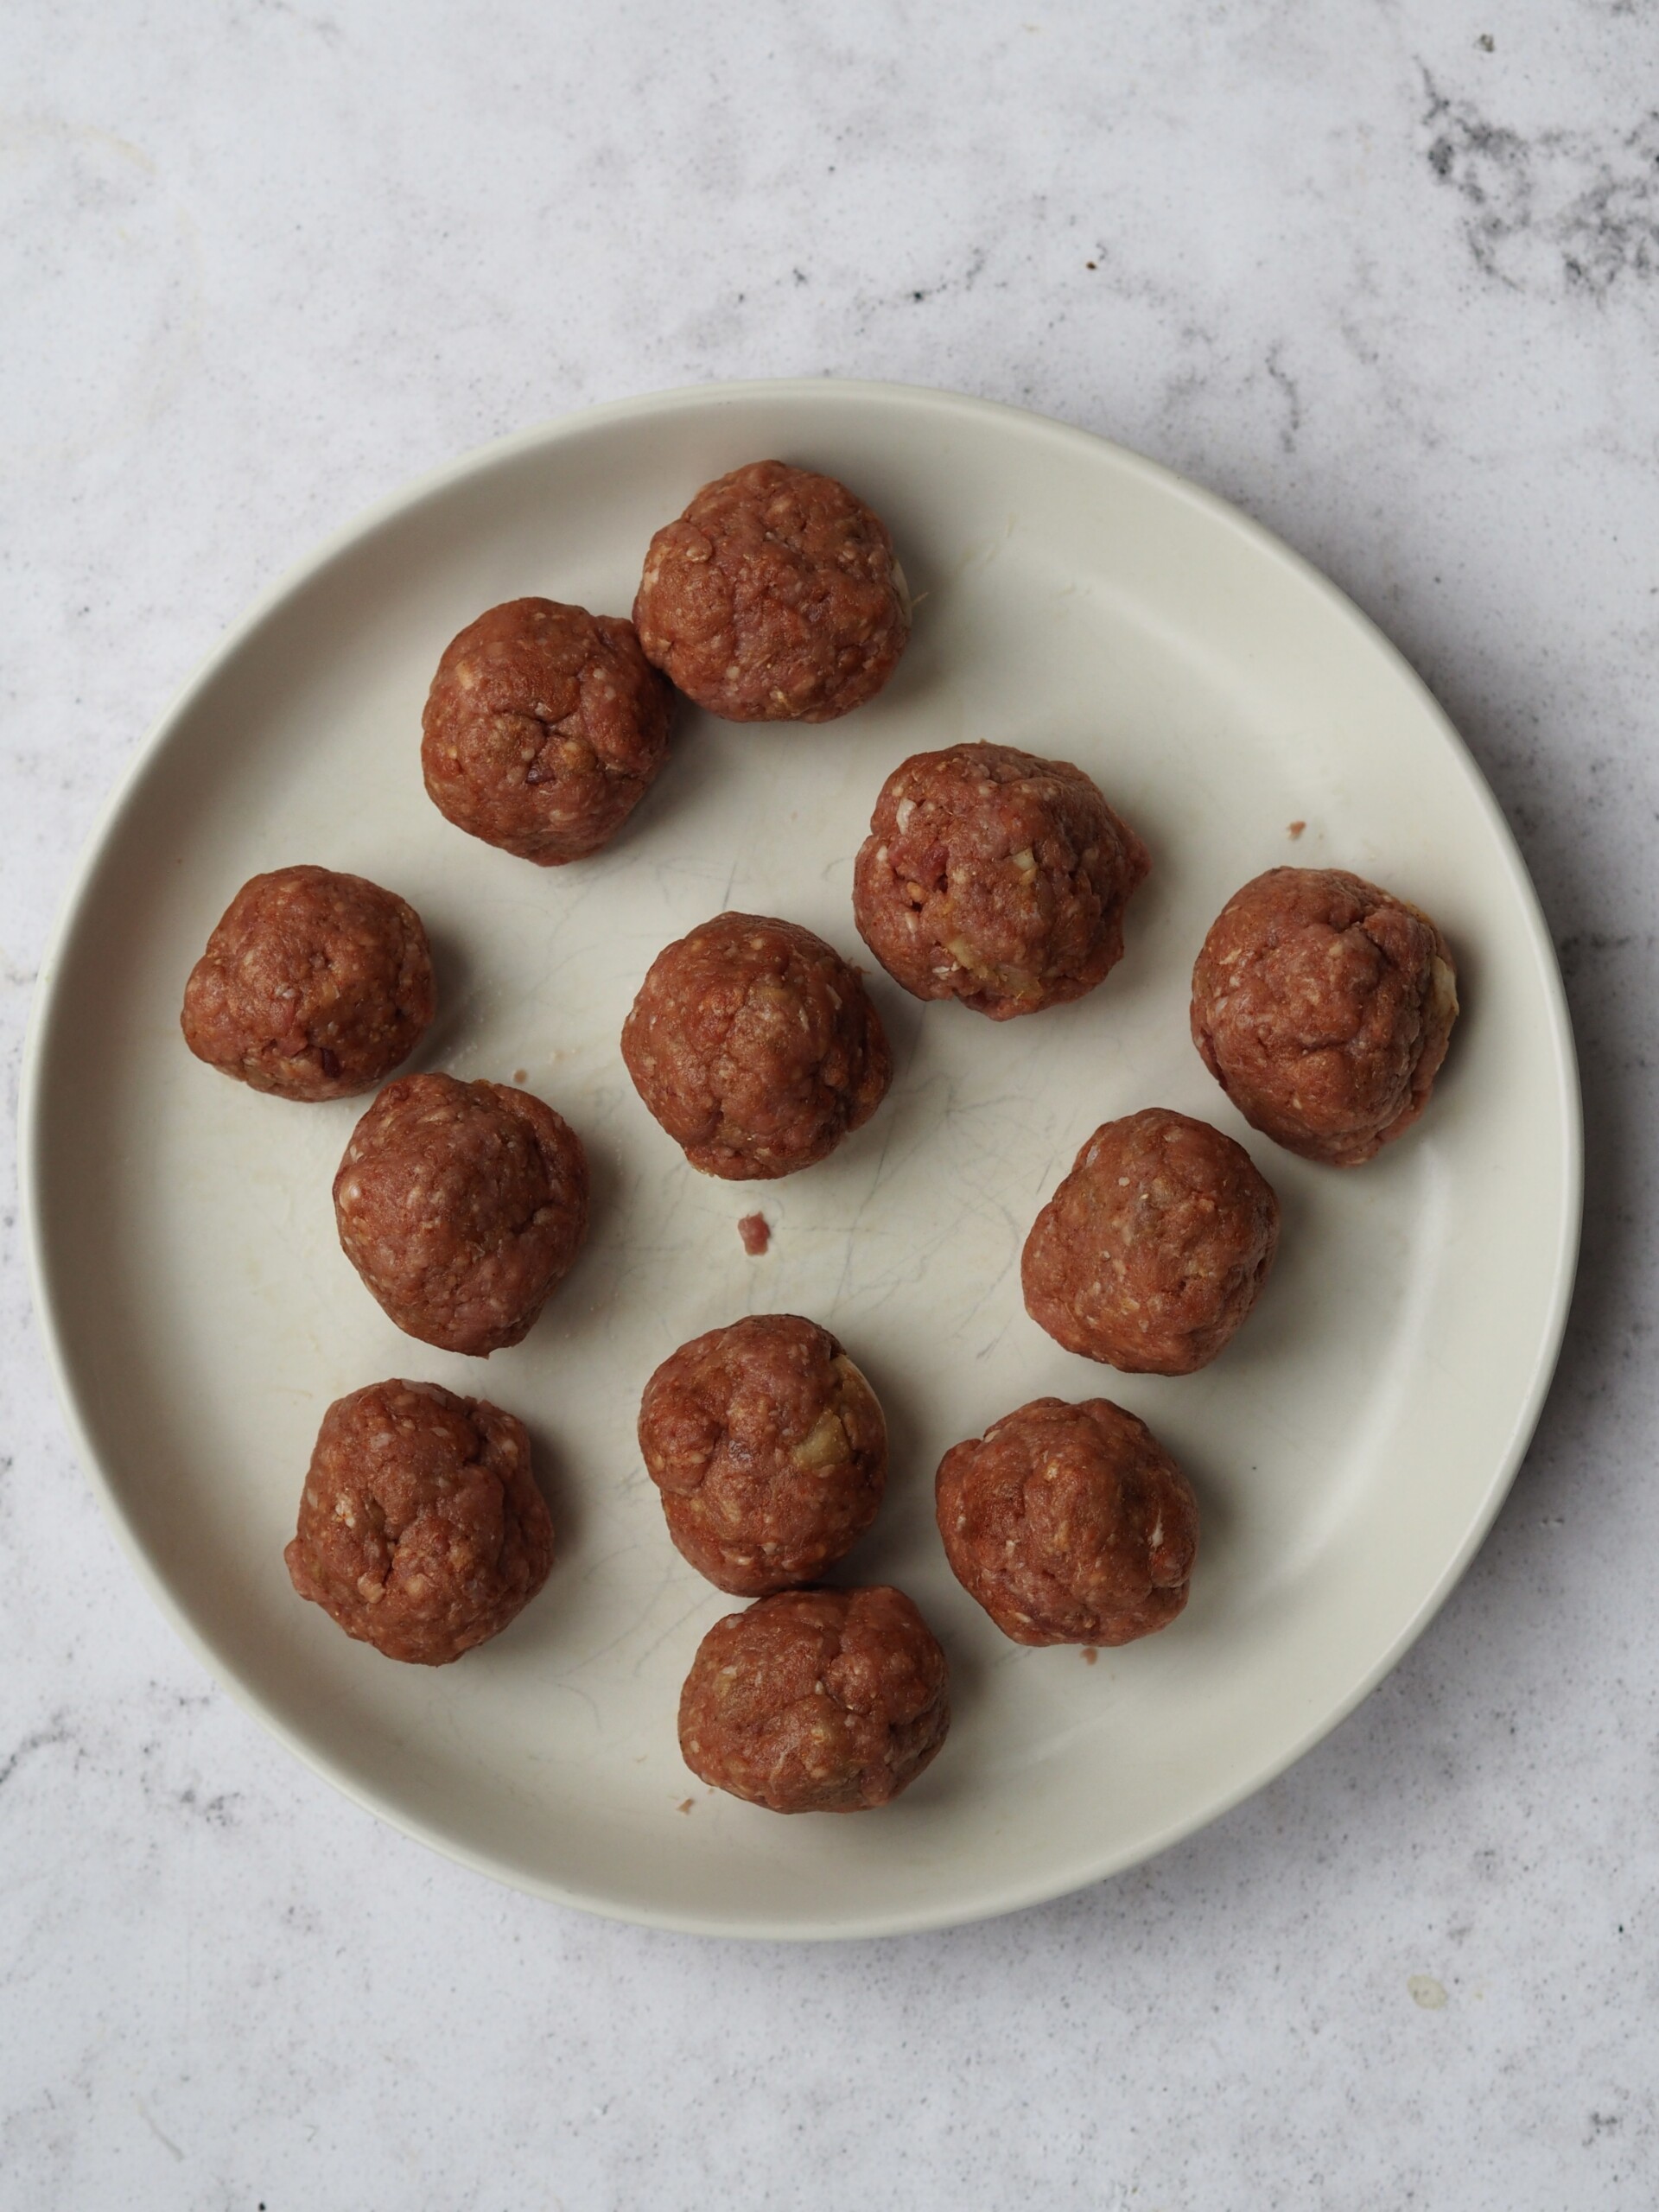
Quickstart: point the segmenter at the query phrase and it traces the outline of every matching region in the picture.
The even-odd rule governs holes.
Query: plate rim
[[[18,1182],[22,1237],[37,1328],[67,1434],[107,1522],[155,1605],[213,1681],[290,1753],[363,1809],[448,1859],[516,1890],[616,1922],[689,1935],[752,1942],[861,1941],[971,1925],[1071,1895],[1147,1860],[1206,1827],[1279,1777],[1340,1725],[1397,1665],[1448,1599],[1491,1529],[1535,1434],[1559,1363],[1576,1278],[1583,1220],[1584,1144],[1580,1075],[1561,972],[1540,900],[1513,831],[1472,753],[1421,675],[1376,622],[1318,567],[1233,502],[1102,434],[1027,408],[928,385],[821,376],[718,380],[646,391],[572,410],[480,444],[406,481],[346,519],[256,594],[162,707],[107,795],[74,863],[42,954],[25,1028],[18,1095]],[[48,1044],[64,1016],[58,980],[89,892],[137,792],[193,702],[275,610],[360,541],[459,482],[594,428],[652,414],[817,396],[877,409],[916,408],[972,424],[993,423],[1094,452],[1103,448],[1120,466],[1192,505],[1287,570],[1392,666],[1416,696],[1492,833],[1520,909],[1543,991],[1564,1144],[1553,1275],[1533,1377],[1465,1535],[1416,1609],[1362,1677],[1247,1780],[1222,1790],[1128,1849],[1106,1853],[1092,1870],[1007,1884],[972,1903],[873,1911],[855,1922],[796,1918],[732,1923],[717,1913],[640,1907],[544,1879],[459,1841],[387,1796],[282,1720],[199,1630],[133,1524],[118,1484],[95,1450],[69,1373],[68,1320],[54,1292],[42,1192]]]

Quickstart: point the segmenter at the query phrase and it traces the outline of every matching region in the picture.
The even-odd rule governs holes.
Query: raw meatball
[[[1192,1036],[1211,1071],[1251,1125],[1296,1154],[1337,1166],[1362,1164],[1410,1127],[1427,1103],[1459,1010],[1455,969],[1446,940],[1431,918],[1414,907],[1344,870],[1276,868],[1255,878],[1235,895],[1212,925],[1193,969]]]
[[[502,1084],[434,1073],[404,1078],[387,1086],[357,1124],[334,1180],[334,1197],[341,1245],[372,1294],[401,1330],[444,1350],[483,1356],[521,1341],[575,1259],[588,1225],[588,1170],[581,1141],[559,1116],[533,1095]]]
[[[1150,1109],[1100,1127],[1079,1152],[1071,1170],[1039,1214],[1023,1249],[1022,1279],[1027,1311],[1064,1348],[1128,1372],[1185,1375],[1204,1367],[1223,1350],[1249,1313],[1272,1264],[1280,1230],[1277,1197],[1240,1145],[1208,1124],[1166,1109]]]
[[[886,1804],[918,1775],[941,1748],[950,1721],[945,1654],[910,1599],[893,1588],[782,1591],[718,1622],[702,1639],[683,1690],[679,1711],[679,1739],[685,1761],[702,1781],[779,1813],[856,1811]]]
[[[712,1582],[734,1594],[753,1597],[810,1581],[846,1554],[877,1514],[887,1478],[885,1420],[873,1390],[832,1335],[810,1321],[794,1315],[758,1315],[709,1332],[683,1345],[655,1370],[643,1396],[638,1433],[647,1471],[660,1490],[671,1536],[684,1557]]]
[[[885,524],[835,479],[768,460],[738,469],[702,488],[679,519],[658,531],[652,541],[633,612],[645,655],[699,705],[727,720],[826,721],[874,698],[890,677],[909,637],[910,611]]]
[[[1123,954],[1123,909],[1150,868],[1147,849],[1081,770],[1003,745],[974,742],[911,757],[885,783],[855,866],[854,902],[857,927],[877,959],[902,987],[925,1001],[953,998],[998,1021],[1080,997],[1100,982]]]
[[[728,1179],[772,1179],[818,1162],[874,1113],[891,1081],[891,1058],[884,1032],[856,970],[813,932],[789,922],[728,912],[663,950],[649,971],[624,1026],[621,1053],[645,1106],[700,1171]]]
[[[542,866],[560,865],[593,854],[613,839],[650,787],[666,758],[673,709],[672,689],[645,660],[632,623],[546,599],[525,598],[492,607],[458,634],[442,657],[423,712],[423,766],[428,794],[449,822],[484,841]]]
[[[413,1052],[435,1012],[435,987],[428,944],[419,917],[401,897],[358,876],[302,864],[254,877],[244,885],[213,931],[187,983],[181,1021],[186,1042],[195,1056],[257,1090],[304,1101],[331,1100],[374,1087]]]
[[[1002,1418],[980,1439],[955,1446],[938,1469],[936,1496],[938,1523],[950,1563],[963,1585],[1009,1638],[1024,1644],[1119,1645],[1165,1627],[1185,1607],[1197,1546],[1197,1505],[1185,1475],[1140,1420],[1104,1399],[1073,1404],[1043,1397]]]
[[[370,1386],[334,1402],[323,1418],[303,1490],[296,1535],[284,1552],[290,1578],[300,1596],[321,1605],[346,1633],[397,1660],[428,1665],[447,1664],[505,1628],[545,1583],[553,1560],[554,1533],[547,1507],[531,1477],[529,1439],[521,1421],[486,1402],[460,1397],[435,1384],[392,1380]]]

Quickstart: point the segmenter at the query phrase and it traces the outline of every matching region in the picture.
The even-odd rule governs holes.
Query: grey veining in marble
[[[9,1151],[23,1021],[50,920],[106,788],[169,693],[251,595],[320,535],[415,472],[518,424],[617,394],[719,376],[828,372],[949,385],[1039,408],[1114,435],[1233,497],[1332,574],[1405,648],[1465,732],[1519,834],[1560,947],[1581,1049],[1591,1147],[1584,1274],[1555,1392],[1514,1495],[1462,1587],[1395,1675],[1312,1757],[1211,1830],[1115,1883],[1014,1919],[938,1937],[812,1951],[705,1943],[599,1923],[498,1890],[380,1827],[295,1764],[209,1682],[149,1605],[73,1463],[32,1330],[11,1182],[0,1217],[0,2204],[15,2208],[956,2204],[1023,2202],[1121,2212],[1220,2206],[1646,2207],[1659,2198],[1656,1400],[1656,658],[1659,654],[1659,11],[1649,0],[1382,0],[1321,10],[1277,0],[774,6],[320,4],[16,0],[0,47],[0,1033]]]

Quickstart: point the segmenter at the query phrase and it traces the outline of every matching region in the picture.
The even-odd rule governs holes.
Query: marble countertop
[[[25,1014],[51,919],[107,787],[175,687],[250,597],[321,534],[412,474],[507,429],[615,395],[719,377],[817,372],[946,385],[1034,407],[1110,435],[1235,499],[1331,574],[1402,645],[1465,731],[1519,836],[1561,952],[1581,1053],[1590,1147],[1585,1264],[1556,1387],[1510,1501],[1459,1590],[1391,1678],[1313,1754],[1251,1802],[1147,1866],[1057,1904],[950,1935],[819,1948],[720,1944],[604,1923],[499,1889],[379,1826],[297,1765],[219,1692],[156,1615],[115,1547],[68,1445],[34,1332],[9,1168],[0,1237],[0,2205],[33,2208],[540,2207],[1012,2203],[1128,2212],[1216,2206],[1645,2207],[1659,2194],[1656,1421],[1656,652],[1659,650],[1659,97],[1652,0],[1397,0],[1313,11],[1277,0],[860,3],[810,16],[772,7],[239,4],[20,0],[0,60],[1,355],[0,1032],[8,1161]]]

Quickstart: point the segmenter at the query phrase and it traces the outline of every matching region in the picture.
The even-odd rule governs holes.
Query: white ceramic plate
[[[1421,684],[1349,602],[1274,539],[1205,493],[1090,435],[1004,408],[924,390],[806,381],[705,388],[611,405],[484,450],[391,500],[327,545],[243,620],[154,731],[93,842],[42,983],[25,1086],[25,1169],[41,1306],[69,1416],[112,1516],[162,1605],[217,1675],[293,1749],[361,1802],[437,1848],[524,1888],[621,1917],[730,1935],[817,1936],[916,1929],[1009,1910],[1120,1870],[1210,1819],[1294,1760],[1377,1681],[1445,1598],[1495,1513],[1536,1420],[1562,1329],[1579,1227],[1580,1138],[1571,1041],[1553,953],[1517,854],[1485,785]],[[1121,968],[1083,1003],[1003,1026],[872,982],[897,1058],[890,1101],[829,1163],[777,1185],[731,1185],[694,1174],[635,1099],[616,1049],[620,1021],[649,961],[666,941],[725,906],[798,918],[855,956],[850,865],[881,779],[910,751],[983,737],[1081,763],[1152,848]],[[531,592],[626,613],[650,533],[715,474],[775,453],[842,476],[888,519],[918,603],[914,641],[886,695],[849,720],[808,730],[684,721],[669,771],[611,852],[544,873],[454,831],[421,790],[418,715],[440,650],[484,606]],[[914,1595],[950,1653],[956,1716],[946,1751],[897,1806],[864,1817],[781,1819],[704,1790],[677,1756],[677,1692],[701,1633],[731,1605],[672,1550],[632,1433],[645,1377],[683,1338],[752,1310],[805,1313],[837,1332],[883,1397],[894,1447],[888,1503],[838,1579],[893,1580]],[[529,1082],[583,1135],[594,1172],[594,1234],[579,1266],[525,1344],[484,1363],[437,1353],[397,1333],[361,1288],[334,1240],[329,1179],[359,1106],[301,1107],[253,1095],[195,1063],[176,1027],[182,980],[231,894],[253,872],[302,860],[366,874],[416,904],[438,951],[442,1013],[416,1065]],[[1457,949],[1466,1007],[1430,1113],[1416,1133],[1357,1173],[1310,1167],[1247,1130],[1205,1073],[1186,1036],[1189,968],[1210,919],[1243,880],[1283,861],[1352,867],[1433,912]],[[529,1421],[562,1539],[551,1582],[510,1632],[451,1669],[389,1664],[292,1594],[281,1557],[319,1416],[336,1395],[393,1374],[490,1395]],[[1192,1603],[1169,1632],[1097,1659],[1007,1643],[950,1577],[931,1520],[931,1473],[944,1447],[1031,1397],[1108,1394],[1147,1418],[1193,1477],[1204,1517]],[[1154,1103],[1205,1116],[1246,1141],[1284,1202],[1281,1253],[1257,1314],[1216,1366],[1188,1380],[1120,1377],[1059,1351],[1023,1313],[1016,1257],[1038,1206],[1097,1122]],[[773,1226],[770,1255],[747,1258],[735,1222],[759,1204]]]

